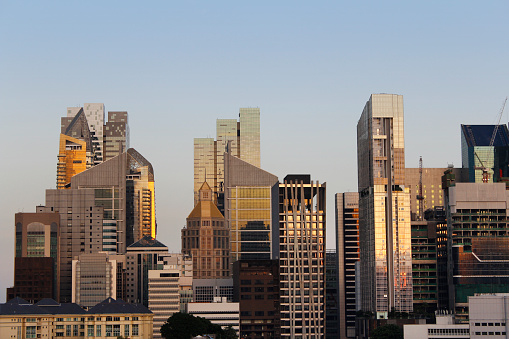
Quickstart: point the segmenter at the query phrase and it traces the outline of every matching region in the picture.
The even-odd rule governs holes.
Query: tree
[[[388,324],[386,325],[380,326],[375,329],[371,332],[371,338],[374,339],[403,339],[403,333],[402,329],[398,326],[393,324]]]
[[[162,336],[167,339],[187,339],[195,336],[209,334],[216,334],[218,339],[234,339],[238,338],[235,330],[228,326],[224,331],[219,325],[211,323],[209,320],[184,313],[175,313],[164,323],[160,330]]]

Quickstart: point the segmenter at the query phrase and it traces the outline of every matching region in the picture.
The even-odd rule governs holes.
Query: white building
[[[153,328],[154,338],[161,338],[160,329],[167,319],[175,313],[180,312],[185,304],[192,299],[192,283],[193,267],[191,257],[180,254],[169,254],[159,256],[157,266],[164,268],[162,269],[148,271],[148,308],[154,313]]]
[[[223,328],[230,326],[238,332],[239,330],[239,319],[240,315],[239,310],[239,303],[227,302],[226,298],[216,298],[214,302],[207,303],[199,302],[194,302],[188,303],[188,313],[197,316],[210,320],[214,324],[220,325]]]
[[[481,294],[469,297],[469,321],[471,337],[473,339],[484,338],[508,338],[507,333],[509,333],[509,294],[503,293],[498,294]]]

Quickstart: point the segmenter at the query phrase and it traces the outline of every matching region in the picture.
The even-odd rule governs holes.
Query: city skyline
[[[7,259],[0,283],[2,290],[12,285],[14,257],[14,215],[18,212],[35,212],[35,206],[44,204],[45,190],[54,188],[60,117],[66,115],[66,108],[86,102],[105,103],[106,109],[125,110],[130,113],[131,145],[153,163],[157,184],[158,238],[175,252],[180,250],[180,231],[193,204],[193,137],[213,137],[216,118],[235,117],[240,107],[258,107],[261,111],[261,167],[281,179],[288,173],[309,173],[327,184],[328,224],[333,225],[332,203],[335,192],[357,191],[355,166],[344,165],[356,162],[355,129],[363,104],[370,94],[387,92],[405,95],[406,166],[416,168],[422,154],[424,167],[461,166],[460,124],[494,124],[503,99],[508,95],[505,36],[508,25],[504,17],[509,5],[501,0],[484,4],[451,2],[446,4],[403,4],[392,2],[381,4],[276,4],[192,4],[141,6],[130,4],[118,9],[114,4],[2,4],[1,28],[6,33],[0,60],[3,123],[0,135],[5,146],[2,173],[5,179],[0,216],[4,234],[0,242],[1,254]],[[77,13],[86,18],[94,17],[95,26],[75,24]],[[300,153],[312,152],[322,161],[302,163]],[[334,233],[328,231],[327,248],[334,247]],[[301,141],[294,135],[307,135]],[[509,121],[505,112],[502,123]]]

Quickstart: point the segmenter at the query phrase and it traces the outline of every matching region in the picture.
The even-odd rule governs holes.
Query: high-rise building
[[[225,167],[225,215],[231,235],[231,263],[243,259],[262,259],[267,260],[272,258],[272,253],[276,250],[272,238],[278,238],[276,225],[273,225],[273,220],[277,222],[278,208],[277,204],[278,188],[278,178],[271,174],[245,161],[228,153],[224,153]]]
[[[191,256],[193,261],[193,279],[202,279],[225,278],[230,277],[230,232],[225,221],[224,217],[212,201],[212,191],[209,185],[205,182],[200,189],[199,194],[200,194],[199,201],[187,218],[186,225],[182,230],[182,253]]]
[[[187,303],[192,302],[192,294],[193,266],[191,257],[180,254],[173,253],[171,254],[159,255],[158,268],[148,272],[148,306],[150,311],[154,313],[153,328],[154,338],[161,338],[160,329],[170,316],[178,312],[185,312]]]
[[[92,253],[103,251],[122,254],[126,253],[126,247],[144,235],[150,236],[156,232],[153,169],[149,162],[134,149],[128,151],[93,167],[72,177],[68,189],[62,190],[46,190],[46,205],[37,207],[39,212],[59,212],[61,229],[60,254],[60,271],[61,281],[60,288],[62,301],[71,301],[71,294],[72,260],[77,256],[84,253]]]
[[[373,94],[365,106],[357,126],[358,177],[360,246],[362,310],[376,313],[379,318],[385,318],[392,309],[401,312],[412,312],[412,272],[410,210],[410,192],[405,186],[403,99],[402,95],[384,94]]]
[[[359,249],[359,194],[356,192],[348,192],[344,193],[337,193],[335,197],[336,199],[336,240],[338,272],[338,316],[339,338],[355,338],[356,296],[356,282],[355,267],[360,258]]]
[[[59,288],[59,262],[60,254],[58,251],[58,246],[60,230],[60,217],[58,213],[52,212],[48,213],[16,213],[15,218],[15,254],[14,277],[14,286],[8,289],[7,293],[9,297],[18,297],[34,301],[38,301],[44,298],[58,298]]]
[[[325,292],[326,334],[326,338],[335,339],[339,338],[339,297],[338,290],[339,292],[338,275],[338,256],[336,250],[326,250],[325,271],[325,275],[326,287]]]
[[[199,190],[203,182],[207,182],[211,186],[214,196],[214,201],[218,206],[219,210],[224,213],[223,201],[224,185],[224,177],[225,173],[223,156],[229,144],[229,153],[255,166],[260,167],[260,108],[240,108],[239,113],[240,120],[230,119],[218,119],[216,122],[216,141],[212,138],[194,138],[194,188],[195,206],[198,202]]]
[[[127,151],[130,146],[130,133],[128,121],[128,113],[124,111],[116,111],[114,112],[108,112],[108,122],[104,125],[103,148],[103,162]]]
[[[313,182],[309,175],[287,175],[283,183],[279,183],[279,233],[280,287],[281,338],[325,338],[325,254],[326,188],[325,183]]]
[[[442,186],[442,177],[444,173],[449,168],[405,168],[405,187],[409,188],[410,196],[410,200],[411,216],[412,220],[424,220],[425,210],[432,209],[436,206],[444,206]],[[468,182],[468,168],[451,168],[452,173],[454,173],[458,182]],[[420,208],[420,201],[418,198],[421,194],[420,190],[421,178],[421,170],[422,172],[422,202],[423,208],[421,212]]]
[[[454,310],[457,320],[464,322],[468,321],[468,297],[480,293],[509,293],[509,284],[507,278],[509,274],[509,229],[508,224],[509,194],[505,183],[484,183],[455,183],[445,186],[445,194],[447,222],[447,258],[449,297],[449,307]]]
[[[234,301],[239,302],[240,316],[240,337],[248,339],[255,338],[280,338],[280,326],[279,307],[280,303],[279,284],[279,264],[278,260],[239,260],[234,263],[233,268],[234,296]]]
[[[84,307],[92,307],[104,300],[108,298],[121,299],[121,294],[124,289],[125,280],[123,279],[126,268],[126,260],[125,255],[111,255],[106,252],[92,253],[82,254],[72,261],[72,302]]]
[[[129,286],[127,288],[127,301],[131,302],[141,303],[148,308],[149,296],[149,271],[152,270],[158,269],[158,264],[162,256],[168,255],[168,247],[150,236],[146,236],[129,246],[126,253],[127,259],[127,277]]]
[[[500,178],[509,177],[509,131],[506,125],[476,125],[461,125],[462,168],[469,168],[469,182],[497,182],[502,180]]]
[[[95,155],[92,141],[92,137],[84,111],[80,108],[73,117],[61,117],[61,129],[57,169],[57,189],[67,188],[72,176],[82,172],[94,165],[94,159]]]

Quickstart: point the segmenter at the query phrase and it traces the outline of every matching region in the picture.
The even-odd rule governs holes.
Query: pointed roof
[[[205,181],[202,185],[199,190],[211,190],[211,189],[207,182]]]
[[[137,304],[127,303],[120,299],[116,300],[110,297],[98,304],[91,308],[88,312],[90,314],[120,314],[118,313],[127,314],[153,313],[150,310],[141,304]]]
[[[224,217],[213,202],[212,199],[212,190],[206,181],[202,185],[199,191],[199,201],[192,211],[187,218],[222,218]]]
[[[88,123],[84,112],[81,107],[79,111],[69,124],[66,129],[64,134],[78,139],[86,141],[86,151],[91,153],[93,149],[92,146],[92,142],[91,135]]]
[[[188,218],[224,218],[224,217],[218,209],[216,205],[211,201],[200,201],[194,208],[190,214],[189,214]]]
[[[158,248],[162,248],[167,249],[167,246],[163,244],[154,238],[150,237],[152,236],[147,235],[142,238],[138,241],[127,247],[130,248],[138,248],[143,247]]]
[[[25,300],[19,297],[15,297],[7,302],[6,304],[19,305],[32,305],[32,304]]]

